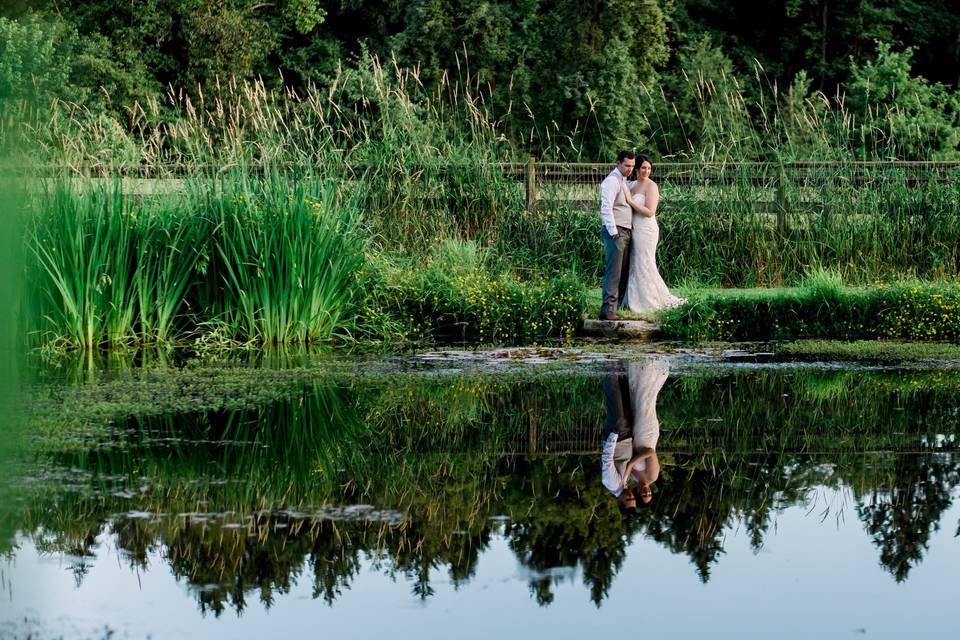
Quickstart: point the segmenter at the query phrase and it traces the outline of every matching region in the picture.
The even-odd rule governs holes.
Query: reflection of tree
[[[132,568],[147,569],[149,554],[157,549],[154,527],[147,523],[144,518],[135,518],[120,516],[114,519],[111,529],[116,538],[116,546]]]
[[[622,568],[630,542],[639,535],[649,537],[672,551],[688,556],[704,582],[723,553],[723,534],[740,521],[758,549],[777,512],[790,505],[804,504],[807,488],[837,483],[835,468],[864,494],[859,513],[881,549],[881,561],[901,580],[918,561],[959,480],[955,459],[894,455],[880,473],[862,465],[863,455],[836,455],[827,466],[822,457],[665,454],[670,456],[652,506],[633,517],[622,517],[604,487],[596,481],[595,457],[552,456],[535,460],[510,457],[491,463],[458,456],[434,456],[428,464],[402,466],[381,485],[372,480],[362,488],[350,487],[340,503],[396,504],[407,517],[403,523],[313,520],[279,512],[236,517],[239,528],[229,528],[232,518],[195,521],[185,517],[113,518],[109,515],[130,507],[128,500],[108,490],[95,497],[61,501],[56,511],[31,511],[42,538],[36,544],[49,552],[94,553],[97,537],[111,520],[115,544],[130,562],[143,567],[152,549],[160,549],[175,576],[193,586],[201,609],[218,615],[229,607],[241,611],[253,592],[267,607],[305,572],[312,572],[314,595],[332,604],[354,581],[365,557],[374,558],[374,568],[409,579],[415,596],[428,598],[436,572],[447,570],[455,586],[469,581],[498,524],[491,517],[506,514],[509,519],[503,529],[510,547],[530,574],[531,595],[542,605],[552,603],[554,582],[568,570],[579,566],[592,600],[599,606]],[[210,487],[198,494],[169,485],[143,497],[145,511],[172,513],[190,511],[200,499],[221,502]],[[89,563],[77,562],[78,580]]]
[[[724,492],[723,479],[710,469],[689,469],[672,474],[669,483],[663,483],[651,510],[640,514],[646,533],[655,540],[677,553],[689,555],[703,583],[709,579],[710,567],[723,551],[722,540],[723,529],[730,520],[734,507],[730,492]]]
[[[859,498],[857,508],[858,514],[879,550],[881,563],[899,583],[906,579],[911,569],[919,564],[927,547],[930,535],[939,529],[939,519],[952,503],[951,492],[960,482],[957,465],[950,457],[900,455],[883,457],[883,461],[890,465],[885,484],[875,488]]]
[[[760,548],[776,512],[787,506],[802,503],[806,487],[826,481],[817,466],[809,462],[799,465],[777,456],[730,457],[719,464],[715,456],[677,455],[672,469],[660,482],[661,486],[651,509],[640,513],[640,520],[647,535],[677,553],[683,553],[689,557],[702,581],[709,581],[711,568],[723,553],[724,530],[739,519],[747,530],[751,545],[756,551]]]
[[[945,429],[938,410],[956,404],[956,392],[948,388],[941,397],[884,387],[865,375],[803,380],[803,401],[789,401],[797,388],[780,376],[753,373],[700,379],[694,386],[681,377],[664,386],[658,405],[667,450],[653,505],[635,517],[624,519],[596,477],[596,456],[546,455],[551,450],[586,451],[597,445],[602,414],[597,376],[558,385],[555,380],[430,380],[372,389],[364,384],[312,384],[282,400],[251,404],[238,412],[214,411],[131,421],[120,445],[81,456],[62,455],[51,460],[56,468],[86,470],[85,482],[99,486],[96,495],[84,497],[53,488],[27,508],[23,528],[34,532],[40,550],[92,554],[109,523],[117,545],[131,565],[144,566],[151,552],[159,548],[176,575],[193,587],[204,611],[241,610],[252,593],[268,605],[303,572],[313,572],[313,594],[331,604],[350,586],[367,556],[382,571],[409,578],[416,596],[429,598],[437,571],[447,571],[455,586],[469,581],[498,526],[490,517],[508,515],[505,531],[511,549],[531,574],[531,592],[540,604],[550,603],[558,570],[580,567],[592,600],[600,605],[622,567],[630,540],[644,534],[676,553],[686,554],[704,581],[722,555],[724,529],[741,522],[758,550],[779,510],[803,502],[806,488],[843,481],[862,495],[859,513],[892,573],[899,581],[917,564],[958,480],[954,459],[893,456],[885,472],[852,476],[865,456],[843,454],[848,443],[856,449],[913,446],[934,429]],[[403,513],[404,523],[314,520],[282,515],[286,508],[367,503]],[[225,529],[222,522],[194,522],[181,518],[137,519],[116,516],[131,510],[159,513],[193,512],[200,503],[207,511],[255,516],[252,529]],[[860,415],[895,405],[902,407],[888,433]],[[816,459],[786,452],[813,446],[827,456]],[[516,456],[528,447],[541,458]],[[130,491],[148,477],[146,492]],[[719,445],[721,453],[693,455]]]
[[[482,550],[488,547],[490,536],[490,528],[486,517],[460,519],[459,514],[453,514],[453,520],[437,522],[424,512],[420,512],[424,519],[414,518],[403,526],[384,531],[377,548],[379,557],[388,559],[391,573],[401,573],[413,582],[412,591],[418,598],[425,599],[433,595],[434,591],[430,583],[431,572],[444,566],[448,567],[450,578],[455,586],[463,584],[473,576]]]
[[[27,509],[23,516],[27,530],[38,530],[33,542],[40,553],[63,553],[75,558],[70,565],[76,587],[80,586],[88,574],[91,567],[90,559],[96,557],[97,539],[107,528],[107,518],[102,501],[71,492],[59,496],[54,500],[48,511]]]
[[[359,573],[361,566],[358,544],[348,527],[342,527],[334,523],[325,523],[318,526],[317,535],[310,553],[310,561],[314,576],[313,598],[322,597],[327,604],[331,605],[349,587],[351,582]]]
[[[522,564],[533,572],[530,588],[538,603],[544,605],[553,601],[551,571],[557,568],[583,566],[584,580],[591,592],[591,599],[599,606],[626,557],[627,539],[624,534],[634,529],[629,522],[624,522],[602,485],[595,481],[595,461],[590,461],[571,467],[568,460],[553,458],[537,461],[526,469],[516,468],[518,482],[513,483],[510,496],[517,499],[517,506],[511,510],[512,519],[505,529],[512,548]]]

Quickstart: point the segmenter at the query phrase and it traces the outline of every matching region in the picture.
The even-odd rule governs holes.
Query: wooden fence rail
[[[942,161],[834,162],[824,161],[783,163],[757,162],[731,163],[657,163],[651,177],[659,182],[677,186],[698,184],[721,186],[735,184],[772,189],[775,194],[774,202],[757,202],[761,207],[781,210],[786,207],[787,185],[829,186],[840,184],[855,187],[863,186],[878,180],[894,177],[910,188],[933,183],[960,184],[960,161]],[[612,163],[567,163],[539,162],[531,158],[527,163],[504,163],[504,171],[507,176],[523,181],[526,186],[526,199],[528,208],[534,208],[540,199],[541,186],[551,184],[598,185],[613,168]]]
[[[735,186],[754,191],[749,197],[739,194],[740,201],[755,210],[773,213],[782,223],[787,210],[825,213],[825,205],[820,202],[805,201],[795,195],[797,190],[820,191],[840,186],[859,188],[892,179],[909,188],[924,187],[950,188],[960,183],[960,161],[812,161],[784,163],[764,162],[659,162],[654,165],[653,178],[667,188],[689,186],[722,188]],[[531,158],[524,162],[500,163],[500,167],[505,177],[523,184],[527,209],[534,210],[544,201],[560,197],[569,204],[594,207],[599,199],[595,188],[613,168],[612,163],[584,163],[544,162]],[[73,166],[15,167],[0,167],[0,176],[25,175],[65,175],[80,178],[99,178],[122,177],[131,180],[130,192],[142,195],[162,193],[180,188],[177,179],[201,173],[229,170],[230,166],[187,164],[112,164],[105,163]],[[284,168],[294,173],[304,168],[292,164]],[[443,173],[444,166],[432,166],[433,172]],[[406,167],[410,174],[418,167]],[[564,196],[558,196],[565,186]]]

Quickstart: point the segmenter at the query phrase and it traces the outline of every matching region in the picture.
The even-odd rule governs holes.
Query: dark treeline
[[[271,87],[289,86],[302,94],[309,86],[326,87],[345,68],[360,66],[372,56],[412,70],[425,89],[470,86],[519,151],[595,161],[621,145],[635,144],[663,156],[692,153],[709,140],[709,123],[717,112],[746,102],[754,119],[767,119],[765,100],[774,100],[787,120],[806,104],[830,103],[855,118],[865,132],[883,131],[885,139],[900,140],[896,149],[883,145],[885,156],[956,158],[960,130],[957,85],[960,80],[960,15],[944,0],[792,0],[784,2],[697,0],[631,0],[627,2],[549,3],[533,0],[475,2],[427,0],[347,1],[298,0],[264,3],[253,0],[119,0],[7,0],[0,11],[0,98],[58,98],[122,120],[132,117],[134,103],[163,102],[169,89],[212,94],[220,81],[261,78]],[[876,152],[877,140],[862,142]]]

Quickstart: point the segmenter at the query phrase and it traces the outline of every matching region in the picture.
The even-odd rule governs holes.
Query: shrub
[[[413,270],[405,261],[377,265],[378,274],[369,282],[377,289],[372,293],[364,319],[368,325],[382,325],[385,317],[392,317],[401,331],[400,339],[418,342],[476,342],[490,344],[512,344],[534,342],[539,340],[571,337],[581,321],[585,310],[585,290],[582,281],[570,275],[525,280],[507,272],[493,272],[483,250],[472,243],[448,241],[440,244],[426,262]]]
[[[661,325],[661,333],[668,338],[695,340],[761,340],[806,338],[928,340],[960,340],[960,288],[950,284],[901,284],[863,289],[836,288],[835,282],[825,287],[822,280],[818,283],[795,289],[781,290],[693,293],[689,305],[665,312]]]

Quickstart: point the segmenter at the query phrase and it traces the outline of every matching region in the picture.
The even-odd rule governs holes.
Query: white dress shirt
[[[602,182],[600,186],[600,193],[601,199],[600,214],[602,224],[610,236],[615,237],[618,235],[617,225],[615,219],[613,211],[613,206],[618,197],[624,200],[621,191],[621,185],[625,183],[629,189],[636,183],[632,181],[627,181],[617,168],[614,168]]]

